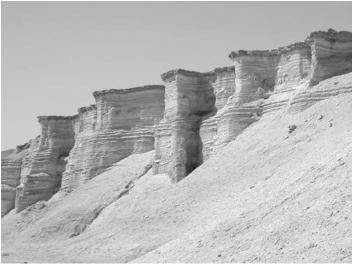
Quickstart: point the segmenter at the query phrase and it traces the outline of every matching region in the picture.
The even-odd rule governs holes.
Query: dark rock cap
[[[88,111],[92,110],[96,110],[97,108],[95,104],[93,104],[87,107],[82,107],[78,108],[78,111],[80,114],[85,112]]]
[[[317,31],[313,32],[308,36],[304,42],[299,42],[283,47],[277,49],[267,50],[242,50],[234,51],[229,54],[229,58],[233,60],[236,58],[246,56],[269,57],[278,56],[284,54],[293,50],[300,49],[310,48],[310,43],[316,39],[324,39],[328,41],[335,42],[352,42],[352,33],[348,31],[337,31],[333,29],[328,29],[328,31]]]
[[[164,86],[162,85],[147,85],[145,86],[135,87],[131,88],[121,89],[110,89],[98,91],[93,92],[93,96],[96,98],[99,96],[107,94],[123,94],[135,92],[150,90],[164,90]]]
[[[267,57],[272,57],[277,56],[299,49],[309,49],[310,45],[306,42],[299,42],[286,46],[275,49],[269,50],[242,50],[234,51],[229,54],[229,58],[234,59],[240,57],[246,56]]]
[[[233,72],[235,71],[235,67],[233,66],[227,66],[223,67],[219,67],[214,69],[213,71],[216,73],[222,73]]]
[[[37,118],[39,122],[49,120],[47,121],[52,120],[72,120],[78,117],[76,116],[78,115],[66,116],[57,116],[53,115],[51,116],[38,116]]]
[[[327,30],[329,31],[317,31],[313,32],[307,37],[307,41],[312,41],[310,40],[320,38],[332,42],[332,41],[337,42],[351,42],[352,40],[352,32],[346,31],[337,31],[331,28]]]
[[[194,71],[191,71],[183,69],[174,69],[162,74],[161,77],[161,78],[163,81],[167,81],[172,78],[176,76],[177,74],[181,74],[185,76],[194,77],[201,77],[199,78],[206,77],[212,77],[215,73],[211,71],[212,72],[207,72],[203,73]]]

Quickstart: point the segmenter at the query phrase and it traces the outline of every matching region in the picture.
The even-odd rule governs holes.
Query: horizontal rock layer
[[[162,119],[164,111],[164,86],[148,86],[119,90],[113,89],[94,92],[94,96],[96,100],[96,105],[79,109],[79,113],[74,123],[75,129],[75,144],[68,158],[68,163],[62,179],[62,190],[71,191],[75,189],[81,184],[97,175],[116,162],[134,153],[139,153],[148,151],[154,149],[154,125]]]
[[[19,211],[36,202],[42,200],[48,200],[52,195],[58,191],[61,185],[61,177],[66,165],[66,158],[74,144],[74,137],[73,120],[76,118],[74,117],[39,116],[38,118],[41,128],[41,136],[31,141],[31,145],[28,151],[28,155],[23,158],[21,170],[21,180],[20,184],[17,188],[16,201],[16,210]]]
[[[26,144],[22,146],[18,146],[16,150],[2,151],[1,166],[1,196],[2,202],[1,213],[2,217],[15,207],[16,187],[20,184],[20,180],[22,161],[23,157],[28,154],[28,149],[29,145]]]
[[[352,73],[348,73],[348,74],[337,76],[329,79],[319,83],[315,86],[314,86],[309,89],[303,89],[298,91],[293,97],[290,102],[289,113],[295,113],[303,111],[317,102],[328,98],[334,96],[345,93],[352,93]]]
[[[208,73],[199,73],[178,69],[166,73],[162,75],[162,79],[166,82],[165,87],[165,111],[164,118],[156,129],[156,148],[155,161],[153,167],[154,173],[168,173],[171,177],[173,181],[178,181],[184,177],[202,163],[202,157],[200,149],[201,143],[199,133],[200,125],[202,117],[214,111],[215,100],[215,96],[213,92],[212,82],[215,78],[216,74],[212,72]]]

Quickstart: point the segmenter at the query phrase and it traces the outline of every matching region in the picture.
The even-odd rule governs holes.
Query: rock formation
[[[304,42],[300,42],[273,50],[258,50],[250,51],[240,50],[229,55],[234,63],[234,67],[219,68],[209,73],[202,73],[179,70],[170,71],[162,75],[162,79],[166,82],[166,114],[156,133],[156,158],[154,168],[154,173],[168,173],[174,181],[179,181],[215,152],[234,139],[249,125],[260,118],[260,116],[287,106],[293,96],[303,88],[303,92],[294,98],[304,98],[305,103],[312,101],[323,99],[322,94],[313,99],[309,98],[308,92],[312,86],[324,79],[351,71],[351,32],[337,32],[331,29],[326,32],[313,32]],[[341,89],[332,93],[340,93]]]
[[[52,195],[58,191],[61,185],[61,178],[66,165],[66,158],[74,144],[74,136],[73,121],[77,116],[62,117],[64,116],[39,116],[38,120],[41,127],[41,136],[32,141],[27,155],[22,159],[21,174],[21,180],[20,184],[17,188],[16,201],[16,210],[20,211],[29,205],[41,200],[48,200]]]
[[[1,159],[1,180],[2,184],[1,185],[1,216],[3,216],[15,207],[16,188],[20,183],[21,168],[22,162],[23,157],[27,155],[28,153],[29,144],[25,144],[18,147],[14,150],[3,151]]]
[[[316,84],[321,81],[330,77],[344,73],[351,72],[352,66],[352,36],[351,32],[342,31],[338,32],[330,28],[327,32],[323,31],[317,31],[310,34],[306,41],[311,44],[312,62],[312,69],[310,78],[311,84]]]
[[[322,80],[351,71],[351,32],[337,32],[331,29],[326,32],[319,31],[313,33],[303,42],[272,50],[236,51],[229,54],[235,66],[219,68],[203,73],[179,69],[166,72],[161,76],[165,86],[157,85],[118,90],[114,89],[94,92],[95,105],[80,108],[77,115],[66,117],[49,116],[38,118],[42,129],[41,135],[35,139],[24,149],[2,158],[2,190],[3,215],[13,208],[20,211],[29,205],[41,200],[47,200],[60,189],[64,192],[70,192],[108,168],[118,161],[132,154],[146,152],[155,148],[153,167],[154,174],[168,174],[173,182],[178,182],[240,134],[250,125],[265,115],[275,114],[279,109],[287,107],[290,112],[301,111],[317,101],[340,93],[351,92],[351,85],[337,84],[342,81],[333,79],[330,84],[320,84]]]
[[[203,73],[193,72],[179,69],[173,70],[163,74],[162,78],[165,83],[165,112],[163,120],[156,130],[156,156],[154,164],[154,173],[158,174],[163,173],[168,173],[174,181],[179,181],[203,162],[200,149],[201,145],[201,140],[199,134],[200,124],[203,116],[207,115],[214,110],[215,97],[211,83],[215,76],[213,73]]]
[[[71,191],[83,183],[97,175],[114,163],[134,153],[141,153],[154,149],[154,126],[162,119],[164,110],[164,86],[147,86],[135,88],[115,90],[117,89],[94,92],[94,96],[96,100],[96,105],[84,108],[80,108],[78,116],[75,121],[75,144],[69,155],[66,170],[64,173],[62,183],[62,189],[66,191]]]
[[[215,141],[217,134],[217,124],[219,120],[219,114],[227,103],[229,98],[234,95],[235,91],[235,72],[234,67],[224,67],[222,68],[216,68],[214,71],[216,76],[212,85],[214,91],[215,97],[215,107],[213,112],[207,116],[203,118],[200,128],[200,136],[202,144],[202,153],[203,161],[207,160],[212,154]]]

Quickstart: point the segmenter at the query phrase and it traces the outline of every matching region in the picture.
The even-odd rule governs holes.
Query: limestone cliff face
[[[20,211],[29,205],[41,200],[48,200],[53,194],[57,192],[60,187],[62,174],[65,168],[66,162],[65,160],[74,144],[74,137],[73,120],[77,117],[73,116],[68,117],[56,116],[39,116],[38,120],[41,127],[41,136],[31,141],[30,147],[26,156],[22,160],[20,185],[17,188],[15,206],[17,211]]]
[[[215,74],[215,78],[212,84],[215,96],[215,108],[213,112],[209,115],[204,117],[201,124],[200,129],[200,134],[202,145],[202,153],[203,161],[207,160],[211,156],[214,151],[214,146],[217,134],[217,125],[219,121],[219,115],[223,110],[225,105],[227,105],[229,99],[234,96],[235,90],[235,71],[234,67],[224,67],[222,68],[217,68],[214,70]]]
[[[351,32],[341,31],[340,33],[334,30],[330,29],[327,32],[323,31],[319,31],[311,33],[307,39],[307,42],[311,44],[312,60],[311,84],[313,85],[323,80],[336,75],[344,73],[351,72],[352,66],[352,37]]]
[[[114,89],[94,92],[95,105],[80,108],[77,115],[68,117],[48,116],[38,118],[42,129],[40,136],[16,150],[4,153],[2,159],[2,216],[15,207],[18,211],[40,200],[47,200],[60,189],[69,192],[91,179],[118,161],[134,153],[140,153],[155,149],[153,168],[155,174],[167,173],[175,183],[179,181],[231,141],[235,139],[246,128],[264,115],[274,114],[279,109],[288,108],[289,112],[301,111],[318,101],[337,94],[351,92],[351,85],[346,79],[334,78],[324,84],[321,81],[334,76],[351,72],[351,32],[315,31],[303,42],[272,50],[236,51],[229,55],[235,66],[218,68],[212,71],[203,73],[179,69],[166,72],[161,76],[166,86],[157,85],[118,90]]]
[[[68,158],[68,162],[63,177],[61,190],[69,191],[73,190],[83,183],[97,175],[114,163],[134,153],[141,153],[154,149],[154,126],[162,119],[164,110],[164,86],[147,86],[135,88],[116,90],[107,90],[95,92],[96,105],[85,108],[80,108],[78,117],[75,121],[75,144]]]
[[[156,141],[155,145],[156,151],[156,155],[153,168],[155,173],[168,173],[171,177],[173,181],[178,181],[184,177],[202,163],[202,155],[200,150],[201,142],[199,131],[202,117],[210,113],[214,110],[215,100],[212,83],[215,78],[215,73],[205,73],[193,72],[180,69],[173,70],[163,74],[162,78],[165,83],[165,112],[164,117],[156,130]]]
[[[3,216],[15,207],[16,188],[20,183],[21,167],[23,158],[28,154],[29,143],[19,146],[15,149],[8,150],[6,151],[2,151],[1,164],[1,206],[2,204],[1,211],[1,216]]]
[[[182,179],[193,169],[239,135],[248,126],[259,119],[264,114],[272,113],[284,107],[288,107],[290,111],[300,110],[311,105],[315,102],[336,94],[351,91],[351,85],[347,84],[347,88],[322,87],[310,88],[324,79],[351,71],[351,33],[331,30],[325,32],[313,32],[305,41],[272,50],[258,50],[250,51],[240,50],[229,55],[235,66],[217,69],[210,73],[207,81],[200,81],[206,74],[194,73],[195,78],[199,78],[198,89],[204,98],[214,96],[214,104],[207,107],[208,111],[202,112],[201,118],[192,119],[193,114],[188,111],[187,102],[193,102],[194,92],[185,93],[181,92],[186,82],[178,82],[179,79],[185,80],[187,71],[179,70],[162,75],[162,79],[166,82],[166,114],[164,119],[160,124],[156,134],[156,159],[154,167],[154,173],[167,173],[176,181]],[[180,116],[178,109],[182,109],[188,114],[189,118],[176,118]],[[181,131],[194,131],[190,135]],[[192,139],[192,144],[186,139]],[[189,164],[193,164],[189,170]],[[189,158],[188,153],[192,153]]]
[[[222,146],[232,140],[247,126],[257,119],[262,114],[266,114],[301,101],[303,104],[311,105],[310,101],[324,100],[324,91],[310,92],[312,86],[323,80],[339,74],[350,72],[352,68],[351,61],[351,41],[352,37],[350,32],[337,32],[331,29],[326,32],[314,32],[303,42],[296,43],[291,45],[273,50],[257,51],[243,51],[233,52],[228,56],[233,60],[235,67],[235,74],[236,92],[234,97],[229,101],[219,119],[215,147]],[[340,93],[333,88],[326,87],[327,96]]]

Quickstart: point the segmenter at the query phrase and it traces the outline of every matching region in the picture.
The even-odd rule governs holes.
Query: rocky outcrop
[[[175,182],[180,180],[188,174],[202,163],[201,141],[199,133],[200,125],[203,117],[214,111],[215,99],[212,83],[215,78],[215,73],[201,73],[178,69],[162,74],[162,79],[165,83],[165,113],[163,119],[157,128],[155,133],[156,141],[155,146],[156,152],[153,170],[155,174],[164,173],[168,173]]]
[[[319,31],[311,33],[305,41],[272,50],[235,51],[229,54],[235,66],[219,68],[203,73],[179,69],[166,72],[161,77],[166,86],[158,85],[145,86],[127,89],[114,89],[94,92],[95,105],[80,108],[77,115],[68,117],[48,116],[38,118],[42,129],[41,135],[24,147],[20,147],[12,157],[2,159],[2,187],[3,215],[15,206],[18,211],[35,202],[48,199],[60,189],[65,192],[70,192],[127,156],[155,149],[153,168],[153,174],[168,174],[174,182],[178,182],[244,131],[249,125],[260,119],[262,115],[270,115],[283,108],[288,108],[289,112],[301,111],[318,101],[340,93],[351,92],[351,83],[344,80],[332,78],[329,82],[322,83],[326,78],[351,72],[351,32],[338,32],[330,29],[326,32]]]
[[[235,91],[235,72],[234,67],[224,67],[222,68],[217,68],[214,70],[215,74],[215,78],[212,84],[215,96],[215,108],[213,112],[209,115],[203,118],[200,128],[200,134],[202,145],[202,153],[203,161],[207,160],[211,156],[213,152],[213,148],[215,141],[217,133],[217,124],[219,120],[219,114],[227,103],[229,98],[234,95]]]
[[[181,70],[171,71],[161,76],[166,83],[166,112],[165,119],[160,123],[156,137],[156,158],[154,168],[154,173],[167,173],[176,181],[182,179],[196,167],[228,143],[233,140],[247,127],[262,116],[293,104],[293,108],[311,104],[328,96],[342,92],[351,92],[351,86],[337,89],[328,87],[311,90],[312,86],[323,80],[333,76],[351,71],[351,33],[331,30],[325,32],[313,32],[305,41],[272,50],[257,50],[249,51],[241,50],[230,53],[229,57],[234,61],[234,67],[218,68],[212,72],[205,74]],[[200,98],[210,98],[214,95],[213,106],[209,104],[207,110],[196,118],[194,113],[188,110],[191,103],[195,103],[195,92],[182,93],[184,83],[179,82],[193,75],[197,84]],[[198,106],[202,107],[204,103],[200,99]],[[189,118],[180,118],[184,114]],[[203,81],[206,75],[208,81]],[[185,131],[194,131],[186,134]]]
[[[124,89],[113,89],[94,92],[94,96],[96,101],[96,105],[84,108],[80,108],[78,116],[75,121],[75,145],[69,154],[67,166],[63,176],[62,185],[62,190],[67,191],[71,191],[75,189],[83,183],[99,174],[104,170],[116,162],[134,153],[141,153],[154,149],[154,126],[162,119],[164,110],[164,87],[159,85]]]
[[[351,72],[352,68],[352,36],[351,32],[344,31],[338,32],[330,28],[328,31],[318,31],[311,33],[307,39],[307,42],[311,44],[312,60],[312,70],[310,78],[311,85],[314,85],[321,81],[330,77],[345,73]]]
[[[38,120],[41,127],[41,135],[36,139],[31,141],[30,147],[26,156],[22,159],[21,174],[21,180],[20,184],[17,188],[16,197],[16,210],[19,211],[36,202],[42,200],[48,200],[52,195],[58,191],[61,185],[61,179],[63,171],[65,170],[66,160],[65,160],[74,144],[74,135],[73,122],[77,116],[62,117],[64,116],[39,116]]]
[[[2,154],[1,161],[1,216],[3,216],[15,207],[16,188],[20,183],[21,168],[22,162],[23,157],[27,155],[28,153],[29,144],[27,142],[26,144],[19,146],[15,149],[8,150],[6,151],[2,151],[1,156]]]

